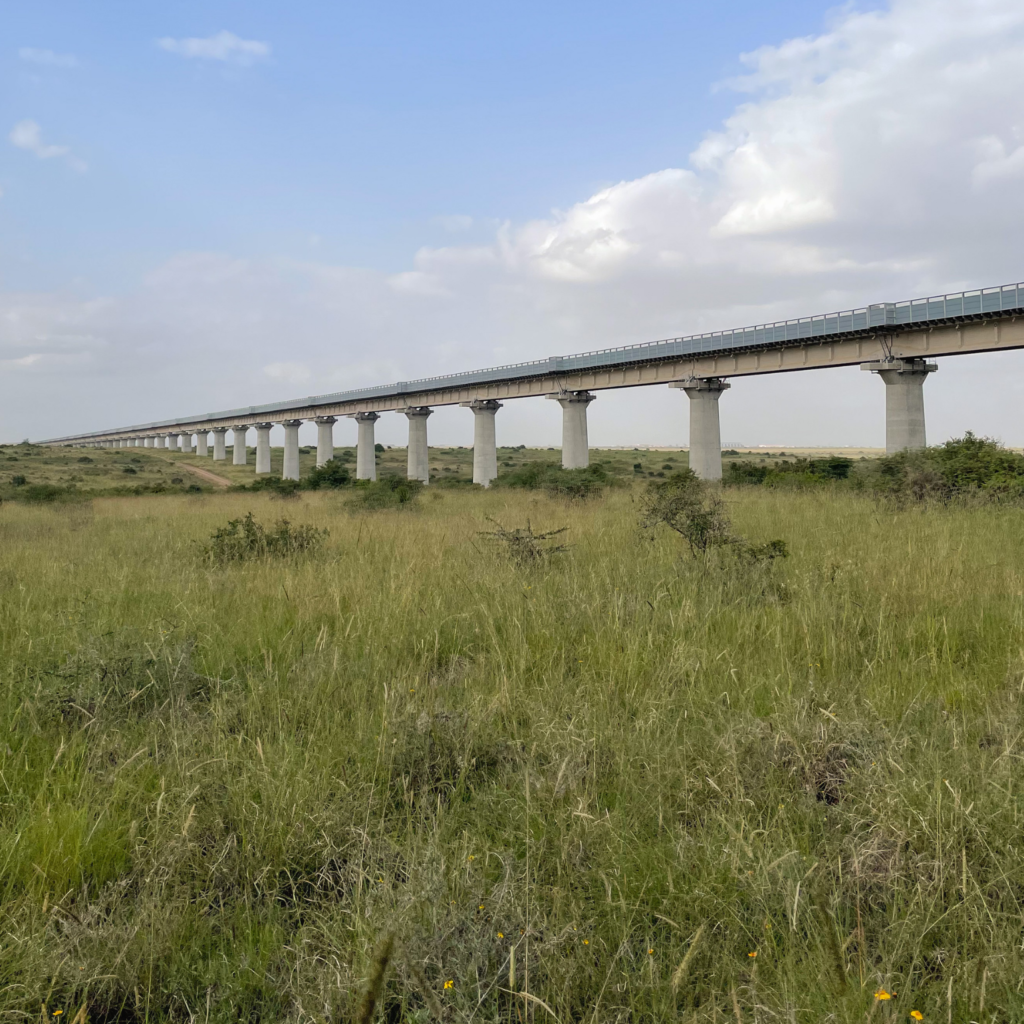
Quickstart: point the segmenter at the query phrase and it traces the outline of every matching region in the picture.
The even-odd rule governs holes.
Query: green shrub
[[[794,486],[811,485],[847,479],[854,464],[852,459],[842,456],[831,456],[818,459],[804,459],[784,460],[768,466],[745,460],[728,463],[725,468],[725,481],[731,484],[763,484],[771,486],[786,485]]]
[[[687,542],[693,555],[704,554],[713,546],[727,543],[731,538],[730,521],[721,498],[689,469],[675,474],[661,482],[648,484],[640,499],[641,527],[650,528],[660,524],[668,527],[681,535]]]
[[[396,476],[388,476],[376,481],[356,481],[357,493],[356,506],[368,510],[377,510],[407,507],[411,507],[423,488],[423,482]]]
[[[607,471],[597,464],[583,469],[565,470],[557,462],[535,461],[524,465],[512,472],[502,475],[493,482],[492,486],[528,489],[544,489],[550,496],[574,499],[583,499],[599,495],[605,487],[613,482]]]
[[[274,529],[266,529],[250,512],[243,518],[229,521],[227,525],[215,531],[205,551],[212,560],[219,563],[250,560],[270,556],[283,556],[312,553],[321,548],[328,535],[326,531],[307,525],[293,527],[287,519],[280,519]]]
[[[25,476],[21,474],[17,474],[11,477],[11,482],[13,486],[17,487],[26,486],[27,480]]]
[[[307,476],[304,482],[306,487],[313,490],[324,488],[338,488],[349,484],[353,481],[349,471],[336,456],[322,466],[315,467]]]
[[[37,484],[24,486],[19,492],[18,497],[26,502],[39,503],[64,502],[68,501],[81,500],[84,496],[77,494],[73,485],[69,487],[62,487],[51,484]]]
[[[970,431],[961,438],[954,438],[940,445],[917,451],[905,451],[881,458],[875,465],[874,490],[899,501],[960,500],[973,497],[985,500],[1024,499],[1024,457],[1003,447],[993,439],[977,437]]]

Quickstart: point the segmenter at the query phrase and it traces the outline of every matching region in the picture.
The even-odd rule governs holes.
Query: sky
[[[1024,280],[1024,5],[1018,0],[902,0],[837,7],[812,0],[692,2],[328,3],[321,0],[153,3],[134,0],[7,0],[0,46],[0,442],[43,438],[896,300]],[[725,443],[835,446],[884,444],[884,384],[849,368],[735,379],[720,405]],[[930,442],[971,430],[1024,446],[1024,352],[943,358],[925,388]],[[686,444],[687,400],[679,391],[660,387],[603,391],[589,409],[592,445]],[[498,444],[558,445],[561,420],[555,402],[508,401],[498,418]],[[431,444],[472,444],[472,414],[448,407],[430,419]],[[387,414],[377,425],[378,441],[405,444],[406,418]],[[336,444],[354,444],[355,425],[346,419],[335,427]]]

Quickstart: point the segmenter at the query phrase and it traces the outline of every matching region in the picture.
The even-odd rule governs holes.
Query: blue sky
[[[416,247],[446,242],[445,218],[471,217],[485,233],[495,221],[522,220],[574,202],[608,184],[683,162],[709,126],[730,111],[735,99],[713,85],[739,70],[739,52],[819,28],[828,5],[814,2],[764,3],[373,3],[76,3],[36,1],[4,5],[9,50],[0,56],[7,87],[0,91],[0,117],[12,124],[27,117],[39,123],[53,144],[68,145],[90,168],[79,176],[58,161],[41,166],[16,150],[3,152],[0,180],[11,201],[2,207],[4,278],[9,287],[51,288],[81,277],[107,290],[131,286],[147,264],[182,249],[199,249],[319,259],[392,271],[403,270]],[[248,63],[179,57],[158,48],[158,39],[211,37],[222,31],[266,43],[270,53]],[[74,58],[71,67],[18,57],[26,48]]]
[[[1011,0],[911,0],[836,8],[812,2],[474,4],[82,3],[11,0],[5,7],[0,77],[0,439],[94,428],[725,326],[1023,278],[1019,244],[1024,170],[1024,11]],[[741,382],[723,403],[723,431],[748,443],[877,443],[881,440],[880,385],[853,372]],[[963,361],[928,383],[933,436],[975,427],[1019,444],[1020,359],[1007,355]],[[641,392],[606,397],[591,408],[595,443],[679,443],[686,435],[677,394]],[[523,409],[502,413],[508,443],[557,443],[557,416]],[[435,440],[462,444],[466,417],[451,409],[431,420]],[[1011,390],[1004,403],[986,398],[983,384],[996,366]],[[381,424],[389,443],[401,443],[405,426]]]

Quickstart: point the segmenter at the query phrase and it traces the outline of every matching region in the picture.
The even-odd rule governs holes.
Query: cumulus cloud
[[[40,353],[85,358],[94,386],[81,388],[82,373],[62,376],[59,362],[36,361],[0,378],[0,417],[35,417],[30,388],[1,383],[41,373],[57,392],[66,380],[67,402],[51,401],[72,428],[111,418],[133,422],[190,408],[229,407],[286,397],[290,387],[315,393],[771,320],[1024,278],[1020,256],[1024,209],[1019,199],[1024,153],[1024,7],[1016,0],[895,0],[887,10],[839,12],[824,32],[748,54],[733,113],[702,139],[685,167],[657,169],[525,223],[503,223],[488,242],[419,249],[406,270],[393,275],[314,262],[254,261],[216,253],[180,255],[154,271],[138,291],[101,307],[37,296],[36,341],[4,347],[6,304],[0,294],[0,360]],[[833,444],[882,441],[884,398],[876,379],[853,371],[821,371],[812,388],[803,373],[737,381],[722,403],[723,434],[751,441]],[[1023,354],[949,359],[927,385],[932,438],[969,428],[1024,443],[1018,412],[1024,393]],[[590,410],[594,443],[678,443],[685,439],[685,402],[665,388],[603,394]],[[498,428],[513,442],[557,443],[559,419],[552,403],[507,402]],[[466,416],[455,410],[431,418],[432,437],[465,444]],[[177,357],[184,337],[204,355],[204,373]],[[388,443],[401,443],[404,424],[395,416],[378,425]],[[162,381],[161,409],[150,409],[153,373]],[[7,432],[22,437],[28,425],[19,419]],[[124,375],[137,372],[138,386],[122,387]]]
[[[71,68],[77,67],[79,63],[76,57],[71,54],[60,54],[48,49],[40,49],[28,47],[23,47],[18,50],[18,55],[21,60],[34,64],[48,67]]]
[[[88,170],[86,163],[72,154],[69,146],[48,144],[43,141],[41,128],[37,122],[27,119],[17,123],[9,134],[9,141],[16,147],[27,151],[44,160],[61,157],[74,169],[80,172]]]
[[[259,60],[269,57],[271,50],[270,44],[262,41],[242,39],[230,31],[222,31],[208,37],[175,39],[170,37],[158,39],[157,44],[163,50],[186,58],[217,61],[244,66],[250,65]]]

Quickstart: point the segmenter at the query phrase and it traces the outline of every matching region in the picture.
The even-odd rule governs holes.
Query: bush
[[[273,530],[265,528],[250,511],[244,518],[229,521],[226,526],[215,531],[205,551],[212,560],[219,563],[248,560],[270,556],[283,556],[311,553],[321,548],[328,535],[327,531],[306,525],[293,528],[287,519],[280,519]]]
[[[961,438],[954,438],[941,445],[917,451],[904,451],[879,459],[876,465],[875,490],[899,501],[923,501],[934,500],[945,502],[972,497],[991,500],[1024,498],[1024,457],[1006,449],[993,439],[977,437],[970,431]]]
[[[494,520],[487,519],[497,528],[493,531],[483,532],[481,535],[505,546],[507,555],[514,565],[519,566],[531,565],[552,554],[566,550],[565,545],[551,545],[546,542],[566,532],[568,528],[564,527],[543,533],[534,533],[529,519],[525,528],[507,529]]]
[[[411,507],[423,488],[422,481],[410,480],[396,476],[388,476],[376,481],[357,481],[357,505],[364,509],[371,510]]]
[[[77,493],[75,487],[62,487],[50,484],[27,485],[19,492],[18,497],[23,500],[34,503],[45,503],[83,500],[84,496]]]
[[[726,482],[731,484],[802,485],[810,485],[847,479],[854,464],[852,459],[842,456],[831,456],[818,459],[802,459],[786,460],[770,465],[745,460],[728,463],[726,467]]]
[[[674,474],[663,481],[649,484],[641,497],[641,525],[646,529],[661,524],[667,526],[685,538],[693,555],[704,554],[711,547],[729,542],[731,538],[730,521],[721,498],[689,469]]]
[[[599,495],[604,487],[612,483],[612,479],[606,470],[596,465],[583,469],[565,470],[556,462],[536,461],[522,466],[517,470],[501,476],[493,482],[492,486],[528,489],[544,489],[550,496],[580,500]]]
[[[352,478],[348,469],[335,457],[322,466],[316,467],[308,474],[304,483],[308,489],[316,490],[322,488],[337,488],[346,486],[352,482]]]
[[[27,480],[25,476],[21,474],[17,474],[11,477],[11,482],[13,486],[17,487],[26,486]]]

